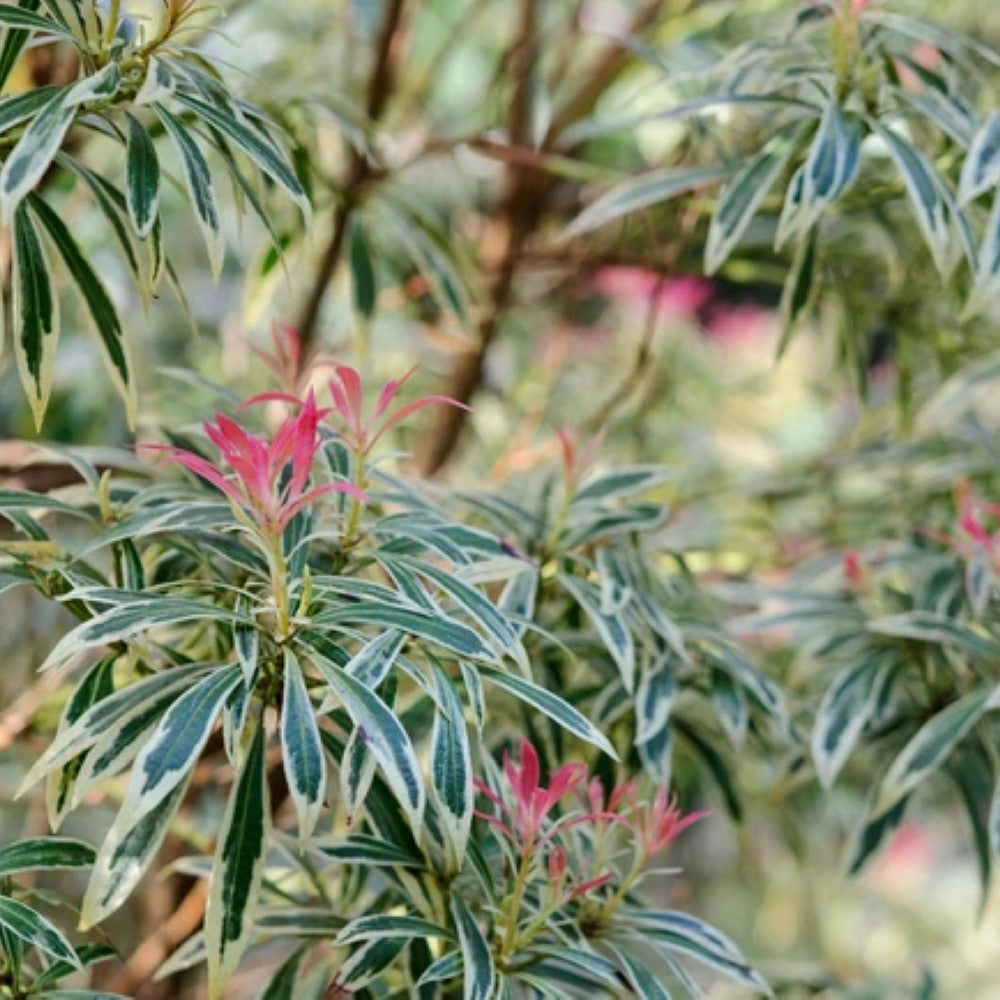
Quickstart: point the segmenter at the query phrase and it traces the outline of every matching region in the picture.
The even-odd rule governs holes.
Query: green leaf
[[[253,691],[259,668],[259,634],[254,624],[250,598],[244,594],[237,596],[236,610],[244,620],[233,625],[233,647],[243,672],[244,683],[247,691]]]
[[[37,195],[29,195],[28,203],[33,213],[43,225],[69,273],[84,304],[99,343],[106,366],[126,402],[130,422],[134,422],[136,403],[135,387],[132,378],[121,323],[116,309],[104,285],[82,253],[63,220]]]
[[[567,730],[581,739],[592,744],[614,759],[618,759],[615,750],[601,731],[575,708],[558,695],[517,675],[504,673],[496,669],[484,666],[479,669],[483,678],[537,709]]]
[[[339,863],[350,865],[384,867],[423,867],[424,862],[393,843],[363,834],[356,834],[346,838],[313,838],[311,845]]]
[[[326,786],[325,760],[316,721],[299,662],[290,650],[286,650],[284,661],[284,693],[281,712],[281,741],[284,769],[298,818],[300,844],[305,845],[315,828],[323,803]]]
[[[59,320],[58,298],[53,289],[48,259],[26,207],[20,204],[14,212],[12,250],[13,267],[12,282],[12,322],[15,352],[22,385],[29,402],[37,430],[41,427],[51,391],[52,372],[58,336]]]
[[[367,320],[374,315],[378,289],[371,248],[362,224],[356,214],[351,223],[349,247],[349,256],[352,279],[354,304],[359,314]]]
[[[995,113],[984,121],[973,138],[962,168],[958,192],[958,204],[963,207],[1000,183],[1000,113]]]
[[[297,992],[300,982],[300,967],[306,946],[301,946],[294,951],[277,969],[260,997],[260,1000],[296,1000]]]
[[[154,108],[179,153],[186,185],[207,250],[213,279],[217,283],[221,273],[225,248],[218,207],[210,170],[204,156],[191,134],[182,121],[159,103],[155,103]]]
[[[147,814],[130,828],[125,828],[115,822],[100,848],[81,908],[80,927],[85,930],[99,923],[123,904],[134,889],[159,849],[187,789],[191,772],[154,810]]]
[[[670,994],[659,981],[654,973],[645,964],[622,949],[614,949],[639,1000],[671,1000]]]
[[[337,946],[343,946],[371,939],[401,937],[408,939],[417,938],[433,938],[453,940],[454,936],[450,931],[428,920],[418,917],[375,914],[361,917],[351,921],[338,934],[335,942]]]
[[[631,466],[612,470],[588,479],[573,495],[573,504],[605,501],[613,499],[618,499],[643,493],[665,482],[669,477],[669,470],[659,466]]]
[[[350,736],[340,763],[341,798],[348,822],[353,825],[364,809],[364,805],[376,772],[377,763],[366,742],[361,738],[359,730],[356,726]],[[337,697],[331,693],[331,698]]]
[[[66,961],[76,969],[81,967],[75,951],[60,931],[45,918],[23,903],[5,896],[0,896],[0,927],[20,940],[60,960]]]
[[[391,789],[406,813],[409,824],[416,836],[422,827],[425,802],[425,791],[418,760],[410,739],[397,718],[379,697],[332,662],[314,654],[313,661],[344,706],[359,731],[359,735],[380,766]]]
[[[120,591],[121,603],[78,625],[63,637],[46,659],[40,670],[44,671],[62,666],[72,658],[89,649],[131,638],[156,626],[177,625],[203,620],[245,623],[243,616],[238,613],[213,604],[185,598]],[[82,592],[78,596],[86,599],[90,594]]]
[[[79,840],[51,837],[31,838],[0,848],[0,877],[5,877],[17,872],[88,867],[94,862],[95,852],[91,846]]]
[[[431,791],[442,820],[443,830],[451,855],[453,871],[458,872],[462,867],[470,834],[474,807],[473,770],[471,751],[462,705],[454,686],[442,667],[436,661],[433,665],[438,706],[435,713],[431,739]]]
[[[559,574],[559,583],[581,607],[597,631],[618,669],[626,690],[632,693],[635,685],[636,655],[634,638],[623,615],[619,614],[606,614],[602,611],[600,598],[591,584],[579,578],[566,574]]]
[[[129,214],[136,232],[140,238],[145,239],[149,236],[159,213],[160,171],[158,159],[153,142],[148,133],[134,116],[126,112],[128,135],[126,170],[127,182],[126,191]]]
[[[453,896],[451,902],[451,912],[458,935],[464,970],[464,1000],[492,1000],[497,976],[490,948],[476,921],[461,898]]]
[[[628,912],[627,919],[636,933],[671,951],[680,952],[720,971],[730,979],[759,993],[773,995],[765,980],[747,962],[740,950],[720,931],[695,916],[678,911],[633,911]]]
[[[242,678],[238,665],[231,665],[211,673],[173,703],[140,753],[133,768],[129,785],[115,825],[119,830],[129,829],[159,805],[185,778],[193,768],[213,728],[227,698]]]
[[[264,727],[259,724],[229,798],[214,857],[205,921],[210,1000],[220,1000],[224,986],[235,969],[250,937],[262,878],[269,816]]]
[[[790,158],[795,149],[795,143],[784,137],[778,137],[767,144],[763,150],[749,161],[723,190],[711,220],[705,251],[705,269],[707,274],[714,274],[729,257],[743,235]]]
[[[0,175],[0,204],[4,218],[9,220],[20,202],[40,181],[58,152],[80,105],[89,101],[111,97],[117,89],[122,76],[116,63],[111,62],[97,74],[83,79],[68,88],[58,90],[32,119],[17,144],[7,157]]]
[[[334,977],[334,983],[342,993],[355,994],[374,979],[393,963],[407,943],[405,938],[389,937],[370,939],[351,954],[342,964]]]
[[[954,748],[976,723],[987,708],[991,692],[985,689],[966,696],[939,712],[923,725],[894,759],[880,785],[875,802],[874,815],[878,816],[886,814],[944,762]]]
[[[2,48],[0,46],[0,91],[4,90],[11,73],[16,65],[21,54],[31,35],[31,28],[27,26],[22,26],[18,28],[9,27],[4,32]],[[39,0],[19,0],[19,7],[28,14],[36,11],[39,5]]]
[[[289,194],[306,217],[311,216],[311,205],[292,167],[280,154],[276,146],[264,139],[258,131],[249,125],[230,107],[224,107],[217,103],[210,104],[182,91],[174,94],[177,101],[234,143],[253,161],[256,166]]]
[[[367,598],[362,602],[345,605],[316,615],[313,620],[315,626],[373,624],[410,633],[437,644],[460,655],[476,659],[495,660],[495,654],[477,633],[460,622],[401,604],[397,596],[395,604]]]
[[[892,669],[893,659],[885,663],[873,662],[869,659],[853,665],[840,672],[824,695],[819,707],[812,735],[811,749],[819,780],[824,787],[829,789],[852,751],[874,711],[881,679],[886,669]]]
[[[797,249],[793,263],[783,287],[780,311],[783,329],[777,353],[778,359],[782,357],[790,342],[798,321],[803,315],[811,299],[815,277],[818,239],[815,226],[801,242]]]
[[[991,637],[983,634],[943,614],[927,611],[912,611],[886,616],[867,622],[867,629],[876,634],[919,641],[938,645],[954,647],[968,653],[986,658],[995,658],[1000,652],[1000,643]]]
[[[672,665],[673,659],[671,655],[667,655],[645,669],[642,674],[635,701],[636,723],[636,744],[643,744],[654,738],[667,726],[672,709],[677,697],[677,685]]]
[[[805,163],[801,198],[802,228],[810,228],[826,207],[834,201],[847,189],[857,176],[860,160],[860,128],[856,120],[848,118],[837,100],[832,100],[825,110]]]
[[[0,8],[0,26],[8,28],[22,29],[29,32],[43,31],[59,37],[72,38],[71,34],[57,22],[36,13],[28,9],[28,4],[23,3],[18,7],[14,7],[9,3]]]
[[[698,167],[694,168],[667,168],[624,181],[604,193],[579,214],[563,234],[563,239],[568,240],[584,234],[631,213],[673,198],[679,195],[717,182],[725,176],[725,171],[717,167]]]
[[[947,274],[950,233],[947,220],[947,208],[939,190],[940,181],[936,178],[932,167],[921,153],[890,130],[878,126],[879,133],[886,142],[891,156],[904,181],[914,215],[931,253],[935,265],[940,273]]]
[[[205,664],[192,664],[174,668],[144,679],[113,694],[103,694],[75,720],[60,731],[41,757],[32,767],[18,790],[19,797],[50,769],[59,767],[96,743],[109,728],[142,712],[152,703],[169,695],[175,695],[198,680],[213,667]],[[110,672],[114,656],[105,661]]]

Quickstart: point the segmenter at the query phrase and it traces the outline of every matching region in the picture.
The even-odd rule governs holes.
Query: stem
[[[532,861],[530,845],[522,855],[515,881],[514,890],[507,908],[504,938],[501,948],[500,957],[505,958],[513,951],[517,940],[518,918],[526,889]]]
[[[271,585],[276,611],[276,638],[280,643],[287,639],[291,632],[291,620],[288,590],[287,566],[282,549],[280,534],[272,538],[269,556],[269,560],[271,564]]]
[[[356,544],[360,521],[364,505],[360,499],[352,496],[345,532],[341,548],[347,549]],[[361,492],[365,491],[367,482],[365,473],[364,458],[363,454],[359,452],[354,454],[354,484]]]
[[[122,0],[111,0],[104,30],[104,43],[105,47],[109,47],[113,41],[118,25]]]

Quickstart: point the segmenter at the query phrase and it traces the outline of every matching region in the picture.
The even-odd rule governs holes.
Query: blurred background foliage
[[[244,395],[269,383],[253,346],[267,348],[273,320],[295,323],[318,352],[355,363],[379,382],[419,362],[421,387],[471,398],[475,410],[463,428],[450,410],[401,441],[421,468],[461,486],[530,477],[557,460],[556,426],[604,433],[600,463],[652,462],[670,470],[659,495],[673,510],[655,541],[736,612],[751,613],[771,588],[839,588],[845,552],[870,559],[887,545],[961,535],[956,487],[999,503],[1000,359],[996,351],[996,306],[962,319],[967,287],[938,277],[914,225],[902,223],[895,241],[869,217],[831,220],[819,297],[780,360],[782,289],[792,258],[770,252],[771,230],[751,228],[733,257],[712,279],[701,276],[713,190],[662,201],[575,238],[565,232],[583,209],[614,184],[662,166],[725,162],[770,138],[768,116],[725,110],[697,120],[653,119],[589,140],[573,139],[587,120],[646,113],[679,100],[686,83],[743,42],[773,38],[796,6],[779,0],[419,0],[230,0],[214,29],[191,40],[237,92],[267,109],[287,129],[294,162],[315,203],[314,221],[305,229],[293,206],[274,197],[272,219],[282,254],[233,197],[224,198],[227,264],[214,286],[198,233],[178,191],[164,189],[166,236],[198,331],[167,296],[145,312],[101,221],[61,175],[48,194],[86,248],[125,316],[138,370],[141,428],[192,423],[217,402],[217,385]],[[846,876],[846,855],[870,788],[890,760],[876,741],[853,754],[831,793],[823,793],[797,750],[740,760],[735,779],[745,804],[742,824],[726,823],[723,806],[676,855],[686,873],[670,889],[735,937],[786,998],[988,1000],[1000,984],[1000,895],[980,896],[980,865],[960,796],[947,782],[923,788],[883,854],[859,877]],[[44,804],[9,800],[59,709],[31,675],[61,625],[55,612],[24,595],[6,596],[1,627],[0,841],[44,830]],[[69,315],[44,438],[84,446],[131,443],[125,418],[91,340],[75,335]],[[738,633],[804,711],[830,683],[831,662],[780,628]],[[180,941],[172,883],[152,881],[114,923],[126,954],[148,935],[164,953]],[[897,3],[1000,51],[1000,19],[981,1]],[[33,439],[32,421],[9,362],[0,373],[0,439]],[[30,89],[66,70],[29,49],[8,89]],[[1000,70],[984,63],[974,96],[984,114],[996,107]],[[89,141],[76,153],[99,172],[114,168],[115,148]],[[100,807],[73,819],[78,836],[108,822]],[[148,956],[111,983],[139,989]],[[209,796],[190,820],[194,836],[212,826]],[[137,997],[182,995],[144,984]]]

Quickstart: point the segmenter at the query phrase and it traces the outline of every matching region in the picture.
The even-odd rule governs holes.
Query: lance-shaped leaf
[[[454,936],[451,931],[425,919],[417,917],[374,914],[355,919],[345,926],[336,937],[337,945],[347,945],[370,939],[401,937],[409,939],[418,938],[436,938],[453,941]]]
[[[354,305],[359,314],[365,319],[371,319],[375,311],[378,287],[372,256],[372,250],[362,224],[356,214],[351,223],[349,246],[349,257],[352,280]]]
[[[0,848],[0,877],[5,877],[18,872],[41,870],[81,868],[90,866],[94,862],[95,852],[91,846],[79,840],[53,837],[31,838]]]
[[[27,944],[40,950],[79,969],[80,963],[75,951],[60,931],[50,922],[25,904],[5,896],[0,896],[0,929],[14,936]]]
[[[974,136],[962,168],[958,192],[958,204],[964,206],[1000,183],[1000,113],[995,113],[986,119]]]
[[[186,186],[207,248],[213,280],[217,282],[221,272],[225,247],[216,197],[210,170],[204,156],[192,135],[182,121],[157,102],[154,107],[179,154]]]
[[[616,948],[615,951],[620,960],[630,984],[639,1000],[671,1000],[670,995],[652,970],[640,960],[631,955],[625,950]]]
[[[508,674],[486,666],[480,668],[481,675],[489,682],[542,712],[558,724],[581,739],[592,744],[616,760],[617,754],[608,740],[600,730],[575,708],[560,696],[515,674]]]
[[[498,600],[498,607],[508,619],[518,636],[522,639],[533,619],[538,587],[539,574],[536,568],[532,566],[514,575],[507,583]]]
[[[259,169],[273,180],[291,196],[305,216],[311,216],[311,204],[292,167],[280,154],[276,146],[267,140],[231,108],[209,103],[186,93],[175,93],[176,100],[216,130],[229,139],[247,155]]]
[[[902,800],[921,782],[941,765],[961,739],[966,735],[987,709],[991,691],[984,690],[967,695],[936,714],[919,729],[893,761],[879,787],[873,814],[879,816],[887,813]]]
[[[281,712],[281,741],[284,769],[298,817],[300,844],[305,845],[315,828],[323,802],[326,786],[325,760],[315,717],[299,662],[291,651],[286,650],[284,661],[284,693]]]
[[[843,193],[856,178],[859,166],[860,129],[856,120],[849,119],[836,99],[827,106],[804,166],[803,187],[801,197],[802,225],[807,228],[816,221],[824,209]]]
[[[20,204],[14,213],[12,249],[13,266],[12,283],[12,332],[19,374],[34,417],[36,428],[41,428],[51,389],[52,369],[57,344],[59,320],[58,298],[53,287],[48,259],[26,207]]]
[[[22,2],[19,7],[8,4],[0,8],[0,27],[20,29],[31,32],[41,31],[62,37],[72,37],[65,27],[57,22],[46,18],[30,9],[28,4]],[[38,7],[36,2],[33,6]]]
[[[263,871],[269,814],[264,727],[259,725],[229,798],[214,858],[205,922],[205,935],[209,976],[209,1000],[219,999],[247,944],[252,930]]]
[[[156,808],[129,828],[116,821],[101,846],[83,902],[80,920],[81,928],[85,930],[99,923],[123,904],[132,892],[159,849],[187,789],[189,778],[179,784]]]
[[[632,634],[622,614],[603,614],[601,607],[600,596],[589,583],[564,573],[559,578],[560,585],[576,600],[594,626],[612,657],[620,673],[626,690],[630,692],[634,690],[636,661],[635,643]]]
[[[892,662],[885,664],[867,659],[844,670],[836,677],[820,703],[812,735],[811,746],[813,758],[820,781],[825,788],[829,788],[852,751],[874,711],[879,682],[886,668],[891,668]]]
[[[418,760],[410,739],[397,718],[379,697],[335,664],[315,654],[314,661],[358,728],[359,737],[374,756],[386,777],[386,781],[406,813],[411,829],[418,835],[422,825],[425,802],[425,791]]]
[[[649,666],[643,672],[636,696],[636,744],[643,744],[657,736],[667,725],[672,708],[677,696],[677,686],[672,664],[672,655],[668,654],[655,663]]]
[[[459,871],[464,860],[474,811],[474,794],[471,750],[462,705],[454,686],[445,671],[436,662],[433,664],[438,707],[435,713],[431,739],[431,758],[432,794],[439,811],[446,840],[451,854],[454,871]]]
[[[73,657],[89,649],[130,638],[159,625],[177,625],[202,620],[246,622],[240,614],[209,603],[185,598],[127,592],[122,592],[121,603],[80,624],[64,636],[51,652],[40,669],[44,671],[62,666]]]
[[[349,738],[340,765],[340,775],[341,797],[348,824],[352,826],[362,811],[376,771],[377,763],[365,740],[361,738],[360,731],[356,725]]]
[[[584,210],[565,231],[563,238],[570,239],[591,231],[638,210],[669,200],[679,195],[719,181],[725,176],[725,171],[716,167],[698,167],[694,168],[670,168],[657,171],[624,181],[604,193]]]
[[[59,254],[84,304],[93,329],[97,336],[106,367],[126,402],[130,421],[134,420],[136,397],[121,323],[116,309],[103,283],[84,256],[63,220],[38,196],[30,194],[28,202],[33,213],[41,223]]]
[[[29,24],[16,27],[8,26],[8,30],[4,32],[2,44],[0,48],[0,93],[4,90],[7,82],[18,60],[34,29]],[[32,13],[36,11],[41,0],[19,0],[19,7],[23,12]]]
[[[173,703],[142,750],[132,770],[130,781],[116,824],[121,830],[129,829],[163,801],[192,770],[213,728],[227,698],[241,679],[239,667],[231,664],[210,674]]]
[[[368,940],[352,953],[342,964],[335,975],[334,984],[344,994],[351,995],[362,989],[393,963],[406,944],[406,939],[397,937],[382,937]]]
[[[678,911],[631,911],[627,919],[643,937],[669,950],[681,952],[723,972],[730,979],[757,992],[773,996],[772,991],[764,979],[750,965],[735,944],[714,927],[697,917]]]
[[[889,129],[879,128],[879,133],[886,142],[891,156],[903,179],[914,216],[929,248],[936,267],[940,273],[946,274],[948,270],[948,255],[950,236],[946,204],[939,190],[940,181],[936,178],[932,167],[920,152]]]
[[[463,1000],[492,1000],[497,976],[490,947],[476,921],[464,902],[457,896],[452,896],[451,913],[457,930],[463,963],[464,979]]]
[[[256,682],[259,665],[259,635],[254,625],[250,598],[244,594],[237,596],[236,610],[244,620],[233,625],[233,647],[242,670],[247,691],[252,691]]]
[[[718,205],[712,217],[705,252],[705,271],[710,274],[718,270],[733,251],[788,161],[796,145],[785,137],[779,137],[767,144],[763,150],[743,167],[721,193]]]
[[[91,667],[74,690],[64,708],[57,732],[60,736],[89,709],[98,702],[112,694],[114,690],[113,672],[117,656],[109,656],[99,661]],[[47,779],[46,800],[50,827],[56,832],[69,808],[73,787],[83,761],[82,756],[70,761],[57,770],[50,772]]]
[[[126,172],[127,184],[126,188],[127,204],[132,223],[139,238],[146,239],[150,234],[159,212],[160,182],[160,170],[158,158],[151,137],[135,117],[127,113],[128,134]]]
[[[116,62],[112,62],[99,72],[55,93],[31,121],[15,147],[7,157],[0,175],[0,203],[3,217],[9,220],[18,204],[40,181],[58,152],[80,106],[88,101],[111,97],[117,89],[122,75]]]
[[[179,692],[198,680],[213,667],[203,664],[192,664],[171,669],[144,679],[115,693],[103,696],[64,729],[60,729],[55,738],[39,760],[33,765],[17,792],[18,797],[50,770],[61,766],[94,745],[109,728],[144,711],[154,701]]]
[[[398,632],[390,630],[381,634],[364,645],[344,667],[345,671],[367,687],[377,689],[383,682],[405,643],[405,636]]]

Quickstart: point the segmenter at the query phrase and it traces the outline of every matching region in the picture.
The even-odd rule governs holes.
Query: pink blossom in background
[[[713,306],[705,323],[705,328],[710,338],[723,344],[730,345],[753,342],[767,337],[774,327],[772,313],[762,307],[751,304],[732,304],[720,302]]]
[[[708,280],[698,276],[688,275],[670,278],[661,283],[661,275],[645,268],[629,266],[608,266],[597,272],[594,279],[594,286],[600,294],[645,307],[655,300],[655,306],[659,315],[666,318],[693,318],[711,299],[714,285]]]

